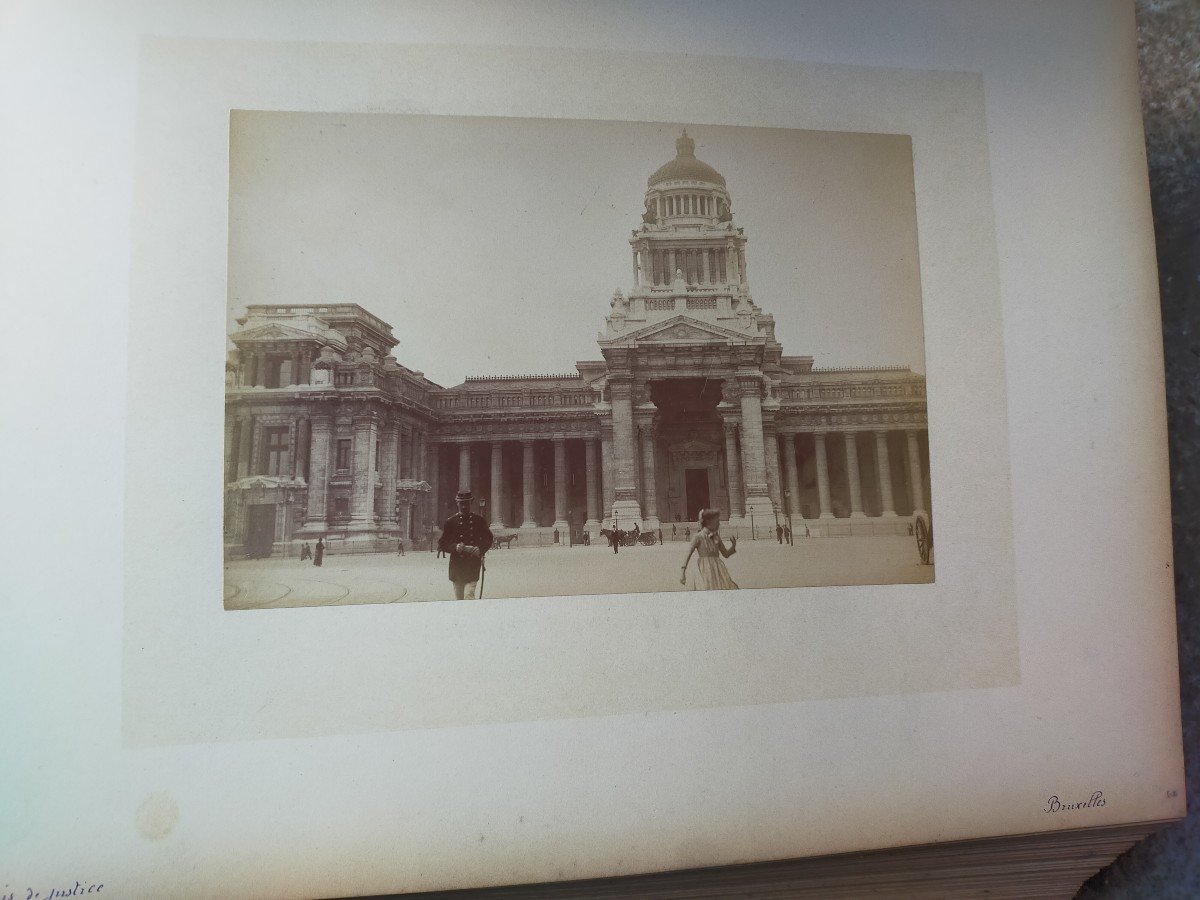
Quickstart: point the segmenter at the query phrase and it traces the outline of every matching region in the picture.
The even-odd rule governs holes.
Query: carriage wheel
[[[932,537],[931,532],[924,517],[918,517],[915,523],[914,529],[918,550],[922,564],[929,564],[932,551]]]

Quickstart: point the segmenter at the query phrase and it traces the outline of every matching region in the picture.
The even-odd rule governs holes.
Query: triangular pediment
[[[260,326],[244,329],[234,333],[231,337],[236,344],[275,341],[283,341],[302,340],[306,341],[321,340],[323,336],[314,333],[310,331],[279,323],[269,323]]]
[[[756,334],[749,334],[680,315],[644,327],[621,336],[611,343],[619,345],[717,343],[757,344],[765,342],[765,338]]]

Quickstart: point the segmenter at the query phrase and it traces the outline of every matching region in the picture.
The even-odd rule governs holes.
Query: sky
[[[629,237],[641,221],[647,177],[675,155],[674,141],[685,126],[696,142],[696,155],[726,177],[735,224],[745,230],[748,285],[756,304],[773,315],[785,355],[813,355],[817,366],[904,365],[923,373],[923,338],[911,145],[907,136],[702,125],[585,120],[235,111],[230,116],[229,324],[248,304],[356,302],[393,325],[398,361],[447,387],[469,376],[573,372],[575,361],[601,359],[596,343],[614,290],[634,287]]]

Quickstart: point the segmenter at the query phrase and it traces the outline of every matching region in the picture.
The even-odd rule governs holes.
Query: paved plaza
[[[447,578],[447,560],[427,551],[410,551],[403,557],[393,554],[327,554],[321,568],[294,558],[231,561],[225,568],[225,607],[230,610],[308,606],[446,600],[454,596]],[[520,597],[685,590],[677,578],[688,544],[680,541],[649,547],[624,547],[617,555],[604,546],[553,547],[494,550],[488,554],[484,594],[487,599]],[[732,578],[743,588],[756,588],[894,583],[927,583],[933,581],[934,567],[920,564],[914,539],[902,536],[797,539],[794,547],[766,541],[742,541],[727,563]],[[694,556],[688,571],[690,586],[696,563]]]

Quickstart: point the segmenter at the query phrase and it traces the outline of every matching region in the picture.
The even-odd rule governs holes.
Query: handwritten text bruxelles
[[[1087,801],[1067,803],[1061,801],[1057,795],[1052,796],[1048,799],[1043,813],[1054,813],[1064,811],[1089,809],[1103,807],[1107,804],[1101,791],[1095,791]]]
[[[52,887],[45,893],[36,891],[32,888],[26,888],[23,892],[9,891],[9,886],[5,885],[3,892],[0,892],[0,900],[57,900],[63,898],[76,897],[87,894],[97,895],[103,891],[104,885],[95,883],[83,883],[77,881],[73,888],[56,888]]]

